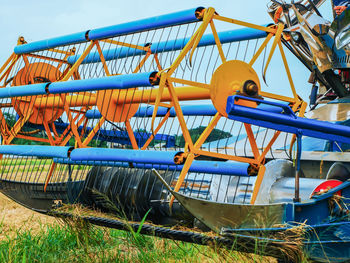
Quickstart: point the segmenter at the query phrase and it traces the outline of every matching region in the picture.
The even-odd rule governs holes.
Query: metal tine
[[[101,62],[82,64],[78,69],[76,78],[85,79],[102,78],[108,75],[131,74],[144,58],[144,54],[137,54],[136,49],[127,46],[130,56],[122,57],[121,46],[108,42],[98,41],[104,53],[114,51],[114,59],[106,62],[108,73]],[[110,187],[112,201],[116,202],[117,196],[124,200],[126,208],[130,210],[135,209],[129,201],[127,197],[138,194],[150,199],[155,190],[156,182],[152,178],[150,171],[144,168],[120,168],[108,171],[113,172],[116,184]],[[215,128],[220,139],[207,140],[206,145],[208,151],[251,157],[251,149],[240,123],[226,119],[222,119],[217,124]],[[175,77],[206,83],[210,83],[212,75],[220,64],[220,56],[215,46],[197,47],[194,54],[191,68],[188,62],[188,58],[182,61],[174,73]],[[163,42],[168,43],[172,40],[190,37],[199,26],[195,23],[153,30],[114,37],[112,41],[129,43],[139,46],[143,46],[147,43],[153,43],[153,48]],[[207,177],[199,173],[190,173],[185,182],[184,191],[199,198],[207,198],[220,199],[219,195],[211,196],[212,185],[207,186],[207,181],[217,180],[219,188],[225,187],[223,200],[227,200],[231,190],[233,178],[228,176],[208,174]],[[116,109],[113,115],[114,121],[105,121],[90,144],[92,146],[131,148],[130,142],[115,142],[117,136],[111,135],[110,131],[125,132],[127,128]],[[18,166],[10,175],[2,172],[1,179],[14,175],[11,179],[20,178],[26,182],[34,182],[39,183],[46,171],[47,159],[37,159],[26,157],[4,159],[4,162],[14,166],[19,161],[24,161],[26,168],[29,172],[25,175],[21,174]],[[85,180],[93,166],[70,165],[58,164],[49,183],[56,189],[57,195],[61,186],[67,188],[67,181],[78,182]],[[29,64],[44,63],[54,67],[59,65],[58,60],[64,60],[68,52],[74,48],[77,55],[82,54],[90,43],[83,43],[58,47],[63,52],[57,52],[50,50],[35,52],[28,58]],[[112,100],[122,101],[120,107],[122,112],[128,114],[131,110],[124,98],[130,97],[141,107],[150,106],[151,102],[150,98],[145,95],[147,91],[158,92],[156,87],[142,87],[122,92],[113,98],[105,93],[102,97],[103,105],[108,106]],[[164,142],[167,135],[172,135],[179,143],[182,133],[178,120],[174,117],[170,117],[159,131],[160,139],[146,147],[164,151],[176,149],[181,150],[184,145],[175,145],[171,147],[165,147]],[[169,51],[159,50],[157,54],[152,54],[139,69],[139,73],[154,70],[165,69],[172,65],[180,51],[173,48]],[[247,61],[255,54],[259,40],[250,40],[222,45],[227,59],[240,59]],[[58,124],[69,123],[68,113],[63,113],[59,118],[55,118],[55,111],[63,108],[57,104],[49,105],[44,96],[37,97],[39,104],[38,111],[50,110],[47,116]],[[149,116],[140,118],[136,117],[130,119],[131,128],[136,136],[141,137],[146,133],[150,133],[151,122]],[[192,131],[207,126],[214,116],[185,116],[186,126]],[[89,131],[97,125],[99,119],[86,119],[77,126],[83,142]],[[261,150],[265,147],[269,140],[268,131],[255,126],[255,139],[261,142]],[[80,96],[84,99],[92,100],[92,96],[97,96],[97,92],[67,93],[66,104],[74,105],[73,96]],[[90,106],[80,105],[76,107],[69,107],[73,118],[83,115],[87,109],[97,109],[96,105],[86,103]],[[19,72],[25,67],[25,61],[21,60],[12,70],[10,78],[24,74]],[[28,70],[26,78],[30,74],[45,76],[49,76],[49,68],[37,68],[35,72]],[[44,131],[42,138],[49,139],[51,133],[57,137],[51,126],[49,131]],[[6,108],[7,114],[16,116],[17,112],[14,108]],[[28,115],[32,109],[27,103],[22,115]],[[233,196],[233,202],[238,194],[239,179]],[[244,201],[249,198],[248,183],[244,195]],[[103,179],[105,171],[96,175],[96,180]],[[142,178],[144,192],[137,191]],[[61,73],[71,65],[63,64],[60,69]],[[91,54],[98,55],[97,48],[93,47]],[[161,121],[163,117],[156,117],[156,127]],[[33,130],[32,123],[22,129]],[[177,172],[172,172],[172,180],[176,180]],[[33,122],[38,123],[41,116],[37,115]],[[135,99],[138,93],[142,94],[139,102]],[[199,138],[199,134],[193,134],[194,142]],[[201,191],[204,187],[208,191],[202,196]],[[230,133],[232,137],[222,138],[226,133]],[[157,65],[154,55],[157,55],[160,65]],[[65,143],[75,141],[74,136]],[[141,148],[143,144],[139,143],[136,148]],[[52,60],[46,60],[41,57],[48,57]],[[9,103],[10,99],[0,100]],[[55,141],[56,146],[63,142]],[[259,62],[264,64],[264,60]],[[81,133],[85,129],[84,135]]]

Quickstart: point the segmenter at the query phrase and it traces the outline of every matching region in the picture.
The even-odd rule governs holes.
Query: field
[[[0,194],[0,211],[1,215],[0,236],[0,262],[126,262],[277,262],[272,258],[261,257],[253,254],[244,254],[220,249],[216,249],[169,240],[143,236],[139,234],[102,228],[75,222],[65,223],[60,220],[34,212],[15,203],[4,196]]]

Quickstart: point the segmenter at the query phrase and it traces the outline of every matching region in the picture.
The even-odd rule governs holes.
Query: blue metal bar
[[[46,88],[49,83],[39,83],[41,84],[36,84],[20,86],[19,86],[0,88],[0,98],[7,98],[25,96],[42,95],[46,94]]]
[[[39,157],[56,158],[67,158],[69,151],[73,148],[71,147],[54,146],[24,145],[1,145],[0,148],[0,154],[16,155],[21,156],[35,156]]]
[[[276,102],[272,101],[258,99],[256,98],[248,97],[240,95],[236,95],[232,97],[234,97],[234,100],[239,100],[239,99],[252,101],[257,102],[258,106],[258,108],[262,109],[263,105],[275,107],[282,109],[283,109],[284,114],[287,114],[295,118],[297,117],[293,111],[290,107],[289,104],[284,104],[280,102]],[[281,110],[280,113],[282,113]]]
[[[111,89],[125,89],[137,87],[148,87],[152,86],[150,79],[151,75],[155,74],[155,72],[148,72],[144,73],[140,73],[114,76],[95,79],[76,80],[72,81],[60,82],[54,82],[49,85],[48,89],[49,93],[53,94],[57,94],[74,92],[93,91]]]
[[[218,112],[212,104],[208,104],[206,105],[185,105],[181,106],[182,111],[184,116],[214,116]],[[152,117],[154,106],[146,105],[148,106],[141,106],[133,117]],[[260,104],[257,108],[271,112],[281,113],[282,111],[280,106]],[[86,111],[86,118],[91,119],[98,119],[102,117],[98,109],[95,109]],[[157,117],[161,117],[165,116],[169,109],[165,107],[158,107]],[[170,117],[176,117],[176,113],[174,108],[170,108]]]
[[[202,6],[197,8],[168,14],[144,19],[135,21],[112,26],[96,29],[89,31],[88,36],[90,40],[109,38],[122,35],[156,29],[165,27],[172,26],[194,22],[198,21],[195,15],[195,11],[204,9]]]
[[[53,38],[34,42],[26,44],[15,46],[14,51],[17,55],[34,52],[48,49],[53,48],[60,46],[74,44],[83,43],[81,42],[86,42],[86,35],[87,31],[83,31],[85,32],[81,32],[63,36]]]
[[[174,165],[174,159],[177,152],[169,151],[145,151],[139,150],[117,149],[95,148],[80,148],[72,151],[71,156],[71,160],[76,161],[108,161],[127,162],[134,163],[132,162],[140,163],[159,164]]]
[[[346,143],[350,143],[350,127],[331,123],[329,122],[316,120],[293,116],[289,112],[286,114],[282,113],[268,112],[264,110],[237,105],[235,104],[237,97],[235,96],[230,96],[227,101],[227,106],[226,110],[228,114],[228,118],[246,123],[291,133],[328,140]],[[267,102],[263,100],[253,99],[245,97],[246,100],[251,100],[256,101],[262,104],[267,103]],[[285,108],[286,105],[280,104],[280,108]],[[273,103],[276,106],[280,103]]]
[[[188,172],[198,173],[213,174],[227,175],[238,176],[248,176],[248,172],[249,164],[244,163],[230,162],[203,161],[202,161],[194,160]],[[70,159],[66,158],[55,158],[54,161],[55,163],[83,165],[98,166],[131,167],[143,169],[150,169],[154,168],[158,170],[177,171],[181,171],[184,165],[164,164],[157,164],[143,163],[129,162],[107,161],[92,161],[94,160],[86,161],[74,161]]]
[[[114,37],[127,34],[134,33],[166,27],[189,23],[198,21],[195,15],[196,10],[201,9],[200,6],[199,8],[191,9],[174,13],[139,20],[132,22],[96,29],[86,31],[39,41],[22,45],[16,46],[14,50],[15,54],[23,54],[54,48],[60,46],[80,43],[92,40]]]
[[[130,138],[127,131],[120,131],[112,130],[100,129],[97,134],[92,138],[96,140],[118,143],[124,145],[132,145]],[[175,147],[175,136],[168,135],[164,134],[156,134],[154,138],[155,141],[165,142],[165,148]],[[139,146],[144,145],[144,144],[152,134],[147,132],[134,132],[135,138]],[[69,124],[67,123],[54,122],[56,129],[58,133],[63,133]],[[44,125],[32,124],[27,124],[27,126],[36,129],[45,130]],[[87,127],[85,131],[85,135],[89,134],[92,130],[92,127]],[[83,130],[83,126],[79,126],[78,129],[79,134]]]
[[[94,109],[92,110],[88,110],[85,115],[86,118],[89,119],[100,119],[102,116],[98,109]]]
[[[27,85],[11,87],[1,88],[0,91],[0,98],[6,98],[26,96],[44,95],[48,93],[54,94],[58,94],[76,92],[93,91],[111,89],[125,89],[139,87],[148,87],[153,86],[150,81],[150,77],[157,72],[147,72],[145,73],[139,73],[107,77],[95,79],[76,80],[72,81],[58,82],[49,83],[51,82],[44,83]]]
[[[218,33],[220,40],[222,44],[254,39],[265,38],[267,34],[263,31],[255,29],[247,28],[240,29],[227,31]],[[156,43],[151,43],[151,50],[153,54],[158,53],[180,50],[182,50],[190,39],[191,38],[186,38],[182,39],[178,39],[172,40]],[[146,54],[146,52],[142,50],[138,49],[133,49],[129,47],[123,47],[114,49],[103,50],[103,54],[106,61],[129,57],[133,56]],[[216,44],[214,36],[212,34],[208,34],[203,36],[198,45],[198,47],[202,47],[214,45]],[[101,62],[99,52],[92,52],[83,60],[82,64],[91,63]],[[67,58],[68,63],[73,64],[78,60],[81,54],[77,54]]]
[[[185,105],[181,107],[183,112],[184,117],[185,116],[214,116],[217,112],[214,106],[212,105]],[[154,106],[148,106],[141,106],[138,110],[134,116],[135,117],[152,117]],[[165,116],[168,111],[170,111],[170,117],[176,117],[176,113],[174,108],[158,107],[157,115],[155,116],[160,117],[161,117]],[[86,111],[86,118],[91,119],[98,119],[102,117],[102,116],[98,110],[99,109],[95,109],[91,110]]]
[[[215,108],[212,104],[208,105],[185,105],[181,106],[182,111],[184,116],[214,116],[217,112]],[[154,106],[142,106],[144,107],[140,107],[135,116],[140,117],[152,117],[152,116],[154,110]],[[159,107],[157,113],[157,117],[165,116],[165,115],[168,111],[169,110],[170,112],[170,117],[175,117],[177,116],[174,108],[170,108],[170,110],[168,108],[164,107]]]
[[[150,151],[136,150],[95,148],[80,148],[72,151],[70,157],[71,161],[81,161],[106,162],[115,162],[138,163],[144,165],[156,165],[175,166],[174,159],[177,152],[173,151]],[[222,173],[243,176],[248,176],[248,170],[249,164],[233,162],[222,162],[200,161],[194,161],[191,166],[199,172],[208,172],[209,170],[213,173],[221,174]]]
[[[207,104],[205,105],[182,105],[181,108],[184,116],[215,116],[217,112],[213,104]],[[137,112],[134,116],[137,117],[152,117],[153,112],[154,110],[154,106],[151,106],[141,106]],[[261,104],[257,107],[267,111],[281,113],[281,108],[279,104],[278,108],[276,105],[269,105]],[[165,107],[158,107],[157,116],[158,117],[166,116],[165,115],[169,109]],[[170,108],[170,117],[175,117],[177,116],[174,108]],[[99,116],[97,112],[90,112],[90,117]],[[91,111],[96,111],[95,109]],[[287,106],[289,105],[284,105]]]

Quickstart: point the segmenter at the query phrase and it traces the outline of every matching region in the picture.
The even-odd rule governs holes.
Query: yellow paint
[[[250,23],[241,21],[236,19],[233,19],[217,15],[214,15],[213,18],[214,19],[218,20],[235,24],[250,28],[251,28],[263,31],[270,33],[276,33],[276,29],[270,27],[266,27]]]
[[[196,142],[194,146],[195,149],[199,149],[211,133],[212,131],[215,127],[219,121],[222,116],[220,113],[217,113],[206,128],[200,136]]]
[[[195,156],[193,155],[195,154],[190,153],[187,157],[185,163],[184,162],[183,168],[180,174],[174,189],[175,192],[178,192],[181,187],[182,183],[183,183],[186,176],[190,168]],[[169,206],[171,210],[175,198],[172,195]]]
[[[275,36],[275,38],[273,44],[272,44],[270,52],[268,58],[266,62],[265,68],[263,74],[264,78],[266,74],[266,72],[271,61],[273,55],[275,51],[277,44],[281,41],[281,37],[284,29],[284,24],[280,23],[279,22]]]
[[[252,196],[251,201],[251,205],[254,205],[260,189],[261,184],[263,180],[265,174],[266,168],[264,165],[261,165],[259,169],[259,170],[256,181],[254,187]]]
[[[224,63],[216,69],[211,80],[210,87],[210,97],[214,106],[219,113],[223,116],[227,117],[226,107],[227,103],[227,98],[238,93],[243,91],[243,87],[246,81],[250,80],[255,82],[260,91],[260,83],[259,78],[253,68],[246,63],[242,61],[236,60],[231,60]],[[256,103],[249,102],[245,105],[253,107],[256,106]]]

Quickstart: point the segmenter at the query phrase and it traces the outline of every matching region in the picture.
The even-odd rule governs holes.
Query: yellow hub
[[[260,82],[258,76],[252,67],[248,64],[242,61],[236,60],[232,60],[224,63],[216,69],[211,80],[210,87],[210,96],[214,106],[219,113],[224,116],[227,116],[226,110],[227,98],[230,96],[238,94],[246,96],[256,97],[260,92]],[[251,107],[256,107],[256,104],[251,102],[241,100],[239,104]]]

